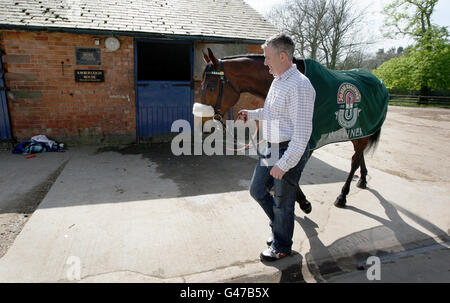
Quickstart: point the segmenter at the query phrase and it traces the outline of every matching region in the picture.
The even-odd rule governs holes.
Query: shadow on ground
[[[202,155],[184,155],[176,156],[172,154],[170,143],[159,143],[161,144],[143,145],[131,145],[123,147],[103,147],[98,149],[96,155],[106,152],[115,152],[125,155],[139,155],[157,164],[157,170],[160,175],[160,178],[169,179],[175,182],[179,188],[180,192],[180,196],[188,196],[246,190],[248,188],[257,160],[249,156],[244,155],[224,156],[216,155],[212,156]],[[309,160],[303,173],[300,184],[323,184],[341,182],[346,180],[348,173],[332,166],[314,157]],[[163,198],[172,198],[164,196]]]
[[[315,222],[306,216],[302,218],[296,215],[296,220],[304,231],[310,243],[310,251],[305,254],[305,263],[309,271],[317,282],[326,282],[325,276],[357,270],[365,270],[367,258],[371,256],[378,256],[382,260],[394,251],[400,252],[428,246],[446,247],[438,243],[436,239],[446,243],[450,240],[446,232],[430,222],[387,200],[376,190],[368,188],[371,193],[379,200],[380,204],[385,210],[388,219],[383,218],[352,206],[347,206],[344,210],[355,212],[378,221],[383,225],[354,233],[337,240],[327,247],[319,238],[318,231],[319,227]],[[300,265],[281,270],[282,274],[281,282],[301,282],[302,274]],[[405,222],[399,214],[399,211],[419,225],[432,233],[435,237],[431,237]],[[391,243],[398,243],[392,247],[377,248],[375,243]]]

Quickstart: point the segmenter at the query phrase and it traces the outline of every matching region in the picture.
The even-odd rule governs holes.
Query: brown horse
[[[241,93],[247,92],[255,96],[265,99],[270,88],[273,77],[269,72],[268,68],[264,65],[264,55],[245,55],[228,57],[218,60],[214,55],[212,51],[208,47],[208,54],[203,53],[204,59],[207,65],[203,74],[202,85],[201,104],[212,106],[214,110],[214,117],[220,121],[226,112],[238,102]],[[354,148],[354,153],[351,164],[351,170],[339,196],[337,198],[334,205],[342,208],[346,206],[346,200],[355,171],[360,167],[361,176],[357,184],[359,188],[366,188],[367,184],[367,170],[364,159],[364,150],[369,147],[374,145],[379,141],[380,129],[377,132],[368,137],[352,140]],[[311,207],[305,196],[297,183],[297,201],[304,212],[308,213],[311,211]],[[303,60],[295,59],[293,60],[300,72],[305,73],[305,66]]]

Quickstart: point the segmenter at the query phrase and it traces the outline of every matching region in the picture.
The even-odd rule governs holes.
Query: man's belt
[[[288,141],[284,141],[279,143],[274,143],[268,142],[268,146],[271,147],[272,145],[282,147],[287,147],[290,141],[289,139]]]

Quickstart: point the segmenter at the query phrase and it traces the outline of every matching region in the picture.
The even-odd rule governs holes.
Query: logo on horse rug
[[[338,90],[337,97],[337,102],[339,106],[339,111],[335,112],[339,125],[347,129],[352,128],[356,123],[358,117],[361,110],[358,106],[361,101],[361,94],[356,86],[347,82],[343,82],[340,86]]]

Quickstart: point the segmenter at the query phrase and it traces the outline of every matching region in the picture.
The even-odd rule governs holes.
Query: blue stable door
[[[193,45],[187,42],[152,40],[138,40],[135,45],[136,53],[136,72],[137,112],[137,135],[139,141],[146,141],[155,136],[162,136],[171,134],[171,127],[173,122],[177,120],[182,119],[189,121],[192,130],[193,120],[192,110],[193,102]]]
[[[4,71],[2,63],[1,50],[0,53],[0,141],[3,140],[7,140],[12,138],[10,125],[9,114],[6,97],[6,87],[4,79]]]
[[[145,83],[141,82],[138,83],[138,137],[145,140],[157,135],[165,135],[171,133],[171,126],[173,122],[179,119],[184,119],[190,122],[192,128],[193,119],[192,110],[192,101],[191,82],[157,81],[149,81]]]

